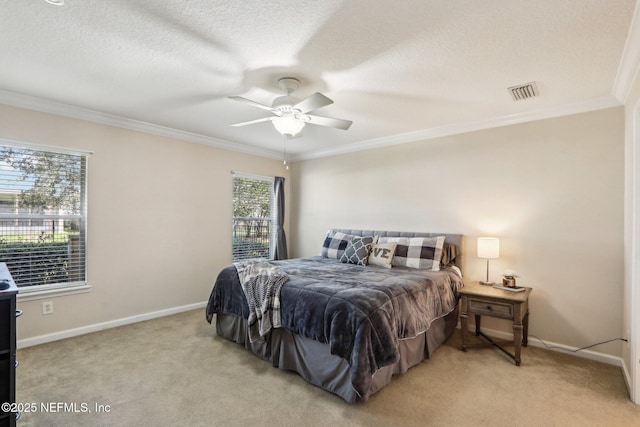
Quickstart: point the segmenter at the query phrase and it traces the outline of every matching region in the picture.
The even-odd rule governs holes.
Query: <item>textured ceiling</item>
[[[493,0],[486,2],[467,0],[406,0],[394,2],[379,0],[272,0],[268,1],[190,0],[155,1],[149,0],[65,0],[65,6],[54,6],[42,0],[3,1],[0,11],[0,59],[0,102],[99,120],[106,120],[128,126],[146,126],[153,131],[272,156],[281,156],[285,145],[288,153],[298,159],[397,142],[449,130],[487,127],[514,119],[567,113],[621,104],[614,95],[636,2],[631,0]],[[287,75],[299,78],[303,84],[294,95],[303,98],[319,90],[336,102],[316,114],[354,121],[349,131],[306,125],[302,137],[285,141],[268,122],[240,128],[229,124],[269,116],[268,112],[226,98],[235,94],[266,104],[282,94],[276,80]],[[513,102],[507,87],[535,81],[541,95],[530,100]]]

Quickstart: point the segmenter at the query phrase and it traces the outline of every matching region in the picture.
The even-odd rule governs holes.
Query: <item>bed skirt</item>
[[[351,384],[347,360],[331,354],[329,345],[291,333],[282,328],[274,329],[263,343],[251,343],[248,338],[246,319],[233,315],[220,313],[216,314],[216,330],[218,335],[242,345],[259,357],[284,370],[295,371],[310,383],[336,394],[349,402],[365,400],[386,385],[394,374],[403,373],[413,366],[430,357],[433,353],[452,333],[458,322],[459,304],[456,309],[445,317],[435,320],[427,331],[414,338],[399,341],[400,360],[394,364],[385,366],[374,373],[370,388],[365,395],[361,396],[356,393]]]

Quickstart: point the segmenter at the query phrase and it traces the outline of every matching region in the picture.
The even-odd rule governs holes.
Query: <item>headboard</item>
[[[450,244],[457,245],[458,253],[453,263],[462,271],[463,249],[462,244],[463,234],[438,233],[409,232],[386,231],[370,230],[337,229],[336,229],[334,229],[335,231],[358,236],[370,236],[393,237],[428,237],[445,236],[445,245]]]

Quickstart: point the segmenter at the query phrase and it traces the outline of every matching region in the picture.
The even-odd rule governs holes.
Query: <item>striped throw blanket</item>
[[[285,271],[280,268],[265,261],[246,261],[234,263],[249,307],[248,326],[248,333],[250,342],[263,341],[266,334],[273,328],[281,328],[280,293],[281,287],[289,278]]]

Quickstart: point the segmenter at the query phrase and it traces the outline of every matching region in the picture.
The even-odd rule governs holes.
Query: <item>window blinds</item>
[[[273,251],[274,234],[276,230],[275,223],[275,204],[273,198],[273,178],[233,173],[233,239],[232,258],[234,262],[249,259],[264,258],[269,259]]]
[[[17,285],[25,290],[34,290],[46,287],[59,287],[85,283],[86,278],[86,172],[87,156],[25,148],[17,148],[0,144],[0,262],[5,262]]]

